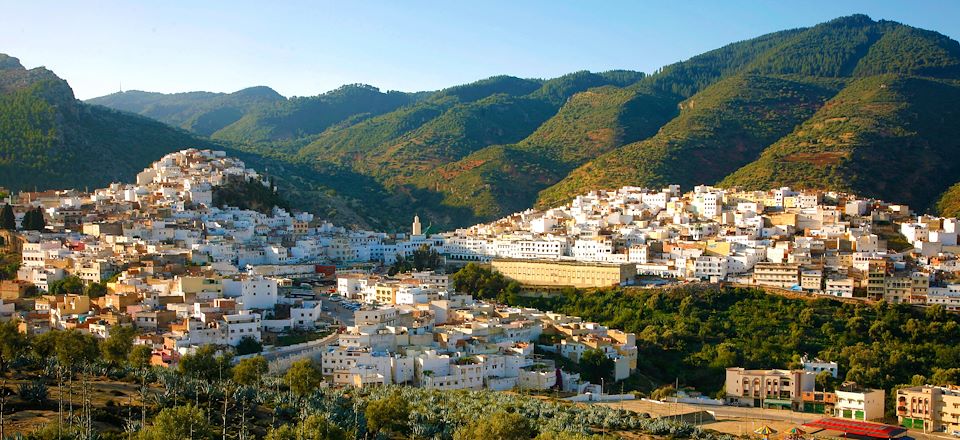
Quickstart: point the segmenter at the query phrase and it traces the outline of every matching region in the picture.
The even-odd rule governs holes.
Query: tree
[[[388,435],[406,434],[409,427],[408,419],[410,414],[410,409],[407,401],[399,392],[395,392],[384,398],[370,402],[366,407],[365,414],[368,429],[373,432],[382,433]]]
[[[815,379],[815,382],[819,390],[828,391],[834,391],[837,381],[829,371],[823,371],[818,373]]]
[[[154,419],[153,425],[142,430],[137,437],[142,440],[171,440],[194,439],[215,439],[214,431],[208,422],[204,413],[201,409],[191,405],[163,409]]]
[[[3,208],[0,211],[0,229],[9,230],[16,230],[16,220],[14,212],[12,208],[9,204],[4,204]]]
[[[519,292],[519,284],[512,282],[504,277],[501,273],[483,267],[475,263],[468,263],[467,265],[452,276],[453,284],[456,291],[470,294],[479,299],[488,299],[509,300],[509,293],[515,293]]]
[[[347,440],[347,435],[343,430],[324,417],[317,415],[311,415],[304,421],[295,425],[287,424],[281,426],[270,430],[264,440]]]
[[[133,326],[114,325],[110,327],[109,337],[104,340],[101,344],[101,349],[104,359],[114,365],[119,365],[127,361],[133,348],[133,344],[137,331]]]
[[[527,418],[519,414],[502,411],[498,411],[483,417],[477,418],[457,430],[454,434],[454,440],[489,439],[508,440],[530,440],[536,433],[530,424]]]
[[[597,384],[601,384],[601,379],[608,381],[612,380],[614,376],[614,361],[607,356],[601,349],[591,349],[583,352],[581,356],[579,364],[582,378],[587,381]]]
[[[311,359],[303,359],[293,363],[284,376],[284,381],[293,393],[302,396],[306,395],[319,387],[323,379],[321,373]]]
[[[54,282],[49,286],[49,293],[54,295],[77,294],[82,294],[84,291],[83,281],[79,277],[73,276],[69,276]]]
[[[405,258],[402,254],[397,254],[394,262],[391,266],[388,271],[388,275],[392,276],[398,273],[403,273],[411,271],[413,267],[412,263]]]
[[[268,361],[262,356],[256,356],[251,358],[243,359],[233,368],[233,379],[236,383],[249,386],[259,383],[263,375],[267,373],[269,369]]]
[[[37,207],[38,208],[31,209],[26,212],[22,222],[22,228],[25,230],[44,231],[46,225],[43,212],[41,208]]]
[[[412,264],[413,268],[419,271],[436,269],[442,265],[442,258],[437,251],[427,244],[422,244],[418,249],[413,252],[412,257]]]
[[[181,373],[190,376],[211,381],[216,380],[222,377],[228,377],[232,376],[231,367],[232,352],[227,351],[217,354],[217,347],[212,345],[204,345],[197,349],[194,353],[183,356],[178,364],[178,368]]]
[[[249,354],[260,353],[263,349],[262,344],[254,338],[250,336],[243,336],[235,348],[236,350],[236,354],[241,356]]]
[[[960,368],[948,368],[950,369],[934,368],[932,377],[930,379],[933,385],[943,386],[950,385],[956,385],[960,384]]]
[[[15,322],[10,321],[0,323],[0,371],[6,371],[8,363],[26,353],[29,346],[29,342],[26,336],[20,333]]]
[[[152,350],[149,346],[143,345],[134,345],[132,348],[128,356],[128,361],[130,366],[138,369],[147,368],[150,364],[152,356]]]
[[[665,385],[659,388],[658,388],[651,393],[651,399],[658,400],[662,400],[666,398],[676,396],[676,390],[673,385]]]
[[[84,294],[92,299],[99,298],[105,296],[108,292],[106,285],[98,282],[93,282],[86,286],[84,290]]]
[[[40,343],[36,345],[51,344],[49,348],[56,357],[57,361],[63,366],[73,369],[92,362],[97,358],[100,353],[96,337],[91,335],[82,333],[76,330],[60,331],[49,332],[40,336],[53,335],[45,339],[37,338]]]

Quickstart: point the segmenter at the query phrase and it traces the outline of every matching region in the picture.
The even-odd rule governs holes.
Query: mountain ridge
[[[960,117],[951,107],[960,79],[960,44],[940,33],[856,14],[807,27],[784,30],[732,43],[648,73],[623,70],[594,73],[582,71],[550,79],[528,79],[501,75],[432,92],[383,92],[373,86],[349,85],[313,97],[285,98],[265,86],[224,94],[193,92],[173,95],[127,92],[89,100],[162,120],[181,129],[190,141],[216,143],[285,173],[305,189],[299,199],[306,209],[336,213],[349,221],[387,228],[402,228],[415,213],[441,227],[457,227],[492,219],[535,205],[542,207],[562,203],[585,191],[630,185],[655,186],[671,183],[754,187],[785,184],[808,188],[845,189],[907,203],[921,211],[950,206],[958,191],[947,192],[960,178],[960,169],[948,164],[960,147],[954,140]],[[48,75],[43,70],[0,78],[0,89],[7,93],[8,110],[20,116],[11,124],[25,127],[19,150],[26,163],[43,164],[44,143],[63,142],[54,122],[86,107],[76,105],[57,80],[30,92],[22,92],[24,79]],[[33,104],[12,104],[11,94],[30,94]],[[72,181],[49,176],[30,178],[37,184]],[[0,66],[13,65],[15,59],[0,57]]]

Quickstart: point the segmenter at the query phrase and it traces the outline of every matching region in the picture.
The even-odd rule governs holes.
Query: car
[[[960,437],[960,430],[955,430],[951,432],[951,435],[956,437]]]

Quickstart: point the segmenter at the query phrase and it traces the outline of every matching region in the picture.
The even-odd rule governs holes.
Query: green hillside
[[[462,158],[485,147],[521,141],[554,115],[563,103],[574,94],[590,88],[610,84],[624,85],[641,79],[642,75],[635,72],[618,71],[598,74],[587,72],[578,72],[547,81],[533,92],[522,96],[513,96],[503,93],[495,94],[476,101],[454,105],[434,119],[415,129],[378,146],[363,157],[363,161],[354,161],[354,167],[357,171],[386,181],[388,185],[404,184],[420,178],[422,174]]]
[[[768,145],[791,131],[795,125],[812,115],[834,91],[832,83],[813,84],[782,78],[752,75],[740,75],[719,82],[681,103],[680,115],[666,124],[651,138],[626,145],[601,156],[572,172],[563,180],[540,194],[541,204],[555,203],[590,190],[632,185],[653,187],[674,183],[688,187],[721,179],[732,169],[745,165]]]
[[[213,133],[212,138],[247,143],[265,142],[281,140],[294,140],[321,133],[329,127],[348,119],[382,114],[396,109],[413,101],[413,97],[403,92],[383,92],[372,86],[357,84],[344,86],[321,95],[310,97],[298,97],[252,108],[237,121]]]
[[[649,136],[674,114],[678,98],[671,94],[651,91],[647,88],[636,86],[625,88],[606,86],[579,93],[570,98],[558,113],[525,139],[516,144],[490,146],[425,175],[415,183],[420,186],[444,193],[444,205],[469,209],[479,218],[492,218],[527,208],[532,204],[539,191],[563,178],[569,171],[581,163],[627,142]]]
[[[209,136],[242,118],[246,113],[259,106],[275,104],[286,101],[283,97],[268,87],[252,87],[228,94],[204,92],[194,92],[167,94],[138,91],[120,92],[89,100],[86,103],[100,105],[145,116],[205,136]]]
[[[618,187],[622,185],[658,186],[669,183],[689,185],[717,183],[758,188],[786,185],[798,187],[853,190],[870,195],[904,202],[922,210],[931,207],[936,197],[960,176],[951,164],[939,162],[958,146],[952,139],[959,116],[946,104],[956,99],[954,80],[960,71],[960,44],[942,35],[887,21],[873,21],[869,17],[858,15],[834,20],[806,29],[781,34],[750,62],[741,62],[741,73],[702,90],[683,103],[684,110],[650,139],[627,145],[589,162],[540,195],[542,203],[564,201],[587,190]],[[948,183],[934,182],[936,173],[946,173]],[[893,73],[913,76],[884,76]]]
[[[956,183],[949,187],[940,197],[935,207],[935,211],[941,216],[956,217],[960,217],[960,183]]]
[[[927,209],[960,175],[960,163],[954,160],[960,149],[960,112],[956,105],[960,97],[960,83],[948,80],[891,75],[873,76],[856,80],[832,99],[815,115],[764,151],[758,159],[723,180],[722,185],[755,188],[785,185],[802,188],[825,188],[847,190],[908,204],[914,208]]]
[[[0,54],[0,185],[14,190],[70,187],[101,186],[117,180],[132,180],[136,173],[164,154],[183,148],[207,144],[190,135],[153,120],[79,102],[74,97],[69,85],[45,68],[25,69],[16,58]]]

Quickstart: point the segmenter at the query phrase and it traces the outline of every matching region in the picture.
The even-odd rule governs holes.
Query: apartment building
[[[920,429],[930,432],[960,432],[960,387],[954,386],[934,386],[926,385],[901,389],[897,391],[896,406],[896,412],[899,424],[907,428]]]
[[[835,391],[837,401],[834,407],[834,416],[849,419],[869,421],[882,420],[884,416],[885,398],[885,391],[881,389],[871,389],[862,387],[852,382],[845,383]]]
[[[785,288],[790,288],[800,284],[800,265],[795,263],[758,262],[754,267],[754,282],[758,285]]]
[[[491,262],[493,270],[501,273],[506,277],[526,285],[547,286],[569,286],[581,288],[598,287],[607,287],[628,282],[636,276],[636,264],[619,264],[589,263],[566,261],[541,261],[506,259],[496,259]]]
[[[730,405],[770,408],[800,409],[802,393],[806,391],[814,391],[816,373],[802,370],[747,370],[741,367],[726,368],[725,393],[726,403]]]

